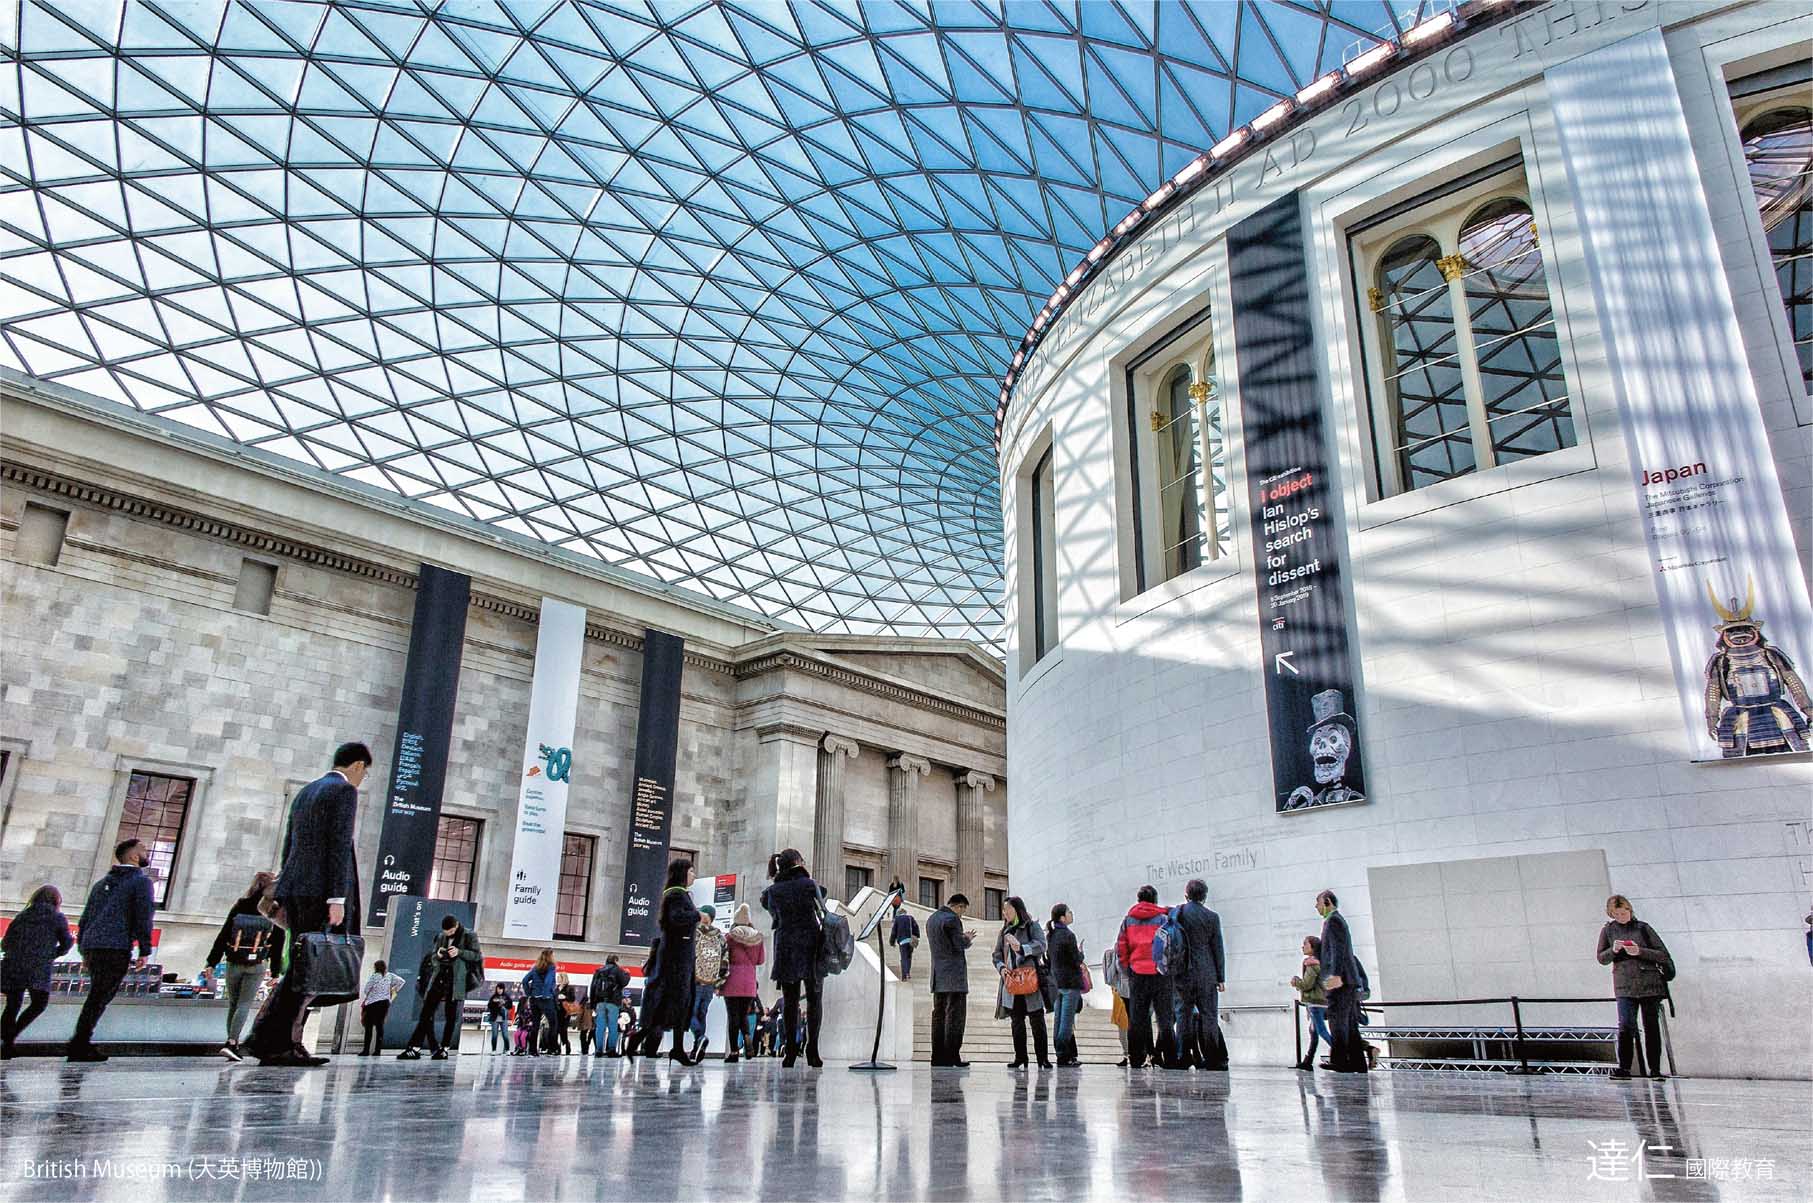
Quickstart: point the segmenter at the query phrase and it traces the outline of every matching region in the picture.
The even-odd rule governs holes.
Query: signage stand
[[[889,895],[877,909],[856,939],[857,944],[873,933],[877,944],[878,966],[878,998],[874,1040],[870,1059],[850,1065],[849,1070],[860,1072],[883,1072],[896,1070],[897,1066],[879,1061],[879,1049],[885,1016],[887,971],[884,940],[879,930],[882,918],[892,909],[897,910],[903,899],[903,891],[895,891]]]

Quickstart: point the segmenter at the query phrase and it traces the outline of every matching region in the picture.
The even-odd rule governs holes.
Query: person
[[[515,1004],[514,1031],[514,1047],[511,1055],[517,1056],[528,1055],[528,1039],[533,1020],[534,1008],[526,995]]]
[[[483,974],[483,957],[477,937],[452,914],[443,916],[440,933],[419,966],[415,988],[422,999],[419,1019],[398,1060],[420,1059],[420,1047],[425,1041],[431,1050],[431,1060],[447,1060],[449,1047],[456,1048],[466,995]],[[437,1040],[435,1029],[438,1010],[442,1032]]]
[[[1325,920],[1321,938],[1321,980],[1327,995],[1326,1019],[1330,1033],[1330,1068],[1337,1072],[1366,1073],[1368,1062],[1360,1030],[1359,972],[1347,923],[1338,910],[1338,899],[1332,890],[1324,890],[1317,896],[1316,907]]]
[[[1071,929],[1075,918],[1067,904],[1059,902],[1052,907],[1050,920],[1046,930],[1047,959],[1055,995],[1054,1041],[1057,1067],[1074,1067],[1080,1065],[1073,1029],[1081,1009],[1083,995],[1084,955],[1081,942]]]
[[[715,926],[715,907],[709,903],[697,907],[699,916],[695,950],[695,979],[692,1008],[688,1027],[694,1041],[690,1058],[695,1064],[702,1059],[708,1040],[706,1034],[710,1003],[724,981],[728,966],[725,934]]]
[[[348,741],[336,749],[331,770],[299,791],[290,807],[286,850],[273,893],[282,911],[292,944],[305,934],[327,929],[355,935],[359,930],[360,892],[355,840],[358,790],[374,760],[366,744]],[[302,1043],[311,997],[304,990],[302,958],[291,955],[284,976],[272,990],[247,1042],[246,1049],[266,1066],[313,1067],[327,1064],[327,1058],[312,1056]]]
[[[629,983],[629,974],[620,967],[618,954],[609,954],[604,965],[595,971],[588,988],[588,998],[593,1008],[596,1028],[595,1044],[600,1056],[619,1057],[620,1038],[619,1017],[623,1003],[624,991]]]
[[[1661,937],[1647,924],[1636,919],[1629,899],[1619,893],[1608,897],[1605,908],[1608,919],[1598,935],[1597,958],[1601,965],[1611,965],[1618,1020],[1617,1067],[1610,1075],[1615,1079],[1630,1080],[1638,1038],[1638,1020],[1641,1016],[1648,1076],[1657,1079],[1664,1077],[1662,1070],[1663,1050],[1660,1028],[1661,1005],[1675,971],[1672,957]]]
[[[1218,1021],[1218,994],[1225,990],[1226,974],[1224,942],[1219,914],[1206,906],[1207,883],[1199,878],[1188,881],[1185,892],[1186,900],[1177,910],[1177,924],[1183,934],[1185,954],[1182,974],[1172,973],[1178,994],[1180,1060],[1204,1070],[1224,1070],[1228,1068],[1227,1048]]]
[[[240,1038],[267,973],[267,967],[276,968],[279,930],[261,910],[277,876],[269,871],[256,872],[244,894],[233,903],[204,961],[203,975],[210,977],[224,959],[224,993],[227,1003],[226,1023],[227,1037],[220,1053],[230,1061],[241,1062]]]
[[[766,952],[764,938],[753,925],[748,904],[739,904],[727,940],[727,964],[722,990],[727,1009],[727,1038],[726,1063],[738,1062],[740,1048],[743,1056],[753,1059],[756,1055],[753,1033],[749,1025],[753,1010],[759,1008],[757,968],[765,963]]]
[[[526,1044],[527,1055],[533,1057],[539,1056],[542,1048],[541,1024],[546,1023],[551,1037],[556,1025],[555,1015],[557,984],[556,962],[551,948],[544,948],[539,954],[531,970],[524,975],[521,983],[525,994],[524,1005],[529,1009]]]
[[[0,991],[4,996],[4,1012],[0,1016],[0,1059],[12,1059],[19,1035],[48,1007],[53,963],[75,946],[67,920],[61,911],[62,895],[54,885],[42,884],[32,893],[25,908],[12,920],[0,942]],[[22,1013],[21,1003],[30,998]]]
[[[916,919],[897,899],[889,935],[889,943],[897,949],[900,962],[902,980],[911,980],[911,968],[915,946],[922,935]]]
[[[766,1014],[766,1033],[767,1055],[771,1057],[781,1056],[785,1045],[783,1030],[784,1014],[784,998],[777,997],[772,1007]]]
[[[1315,1056],[1320,1042],[1333,1043],[1326,1021],[1327,1001],[1326,990],[1321,980],[1321,940],[1317,935],[1305,936],[1302,945],[1303,958],[1299,975],[1293,977],[1289,983],[1298,990],[1300,1000],[1307,1012],[1310,1025],[1310,1041],[1308,1051],[1295,1068],[1313,1072]]]
[[[822,1068],[818,1038],[822,1027],[822,973],[819,956],[822,937],[821,916],[824,891],[812,878],[800,852],[792,847],[771,855],[768,870],[771,880],[760,900],[772,918],[774,937],[774,966],[771,977],[782,989],[786,1048],[782,1068],[793,1068],[800,1052],[801,1002],[802,994],[807,1004],[804,1046],[809,1067]]]
[[[150,877],[142,870],[149,857],[141,840],[130,838],[115,846],[113,867],[91,888],[79,922],[77,946],[90,979],[90,988],[68,1047],[69,1062],[101,1062],[107,1059],[93,1044],[93,1034],[100,1018],[113,999],[129,969],[138,971],[147,965],[152,948],[153,889]]]
[[[596,1034],[596,1014],[588,992],[577,994],[579,1011],[577,1025],[580,1041],[580,1052],[582,1056],[594,1054],[594,1041]],[[597,1054],[602,1054],[602,1044],[596,1050]]]
[[[644,1054],[657,1055],[662,1032],[672,1032],[671,1060],[684,1066],[696,1063],[687,1053],[684,1043],[692,1019],[700,912],[688,893],[695,875],[691,861],[682,857],[669,864],[659,910],[660,945],[652,975],[646,981],[642,1019]],[[698,1045],[702,1055],[704,1041]]]
[[[1117,1068],[1128,1068],[1130,1018],[1127,1006],[1127,998],[1130,988],[1125,970],[1121,964],[1117,948],[1112,946],[1104,951],[1102,959],[1102,969],[1103,979],[1109,986],[1111,998],[1111,1023],[1116,1028],[1122,1056],[1117,1063]]]
[[[1009,994],[1006,977],[1009,970],[1030,966],[1035,972],[1046,951],[1044,935],[1017,895],[1003,899],[1003,924],[992,955],[993,964],[1003,980],[998,988],[996,1018],[1010,1018],[1015,1059],[1007,1067],[1017,1069],[1027,1067],[1027,1028],[1030,1021],[1037,1062],[1040,1068],[1052,1068],[1048,1053],[1044,998],[1037,988],[1026,994]]]
[[[1170,1066],[1178,1064],[1174,1038],[1175,994],[1171,979],[1158,971],[1152,955],[1153,939],[1166,921],[1168,912],[1157,904],[1157,888],[1147,883],[1137,890],[1136,901],[1122,921],[1116,941],[1116,955],[1127,977],[1129,1021],[1128,1056],[1130,1068],[1142,1068],[1150,1061]]]
[[[548,1051],[553,1052],[558,1051],[560,1055],[570,1055],[572,1051],[570,1033],[579,1008],[576,991],[566,973],[560,972],[557,976],[554,1039]]]
[[[391,1006],[405,982],[399,975],[390,972],[385,960],[374,961],[373,971],[366,980],[361,990],[361,1022],[364,1034],[360,1056],[381,1055],[383,1050],[383,1028]]]
[[[967,951],[975,938],[975,931],[963,929],[962,920],[970,903],[961,892],[953,894],[934,914],[928,923],[927,941],[932,960],[932,1062],[933,1067],[966,1068],[969,1063],[961,1059],[967,1007],[968,979]]]
[[[662,937],[658,926],[642,968],[643,987],[640,996],[640,1005],[630,1024],[625,1046],[626,1056],[632,1060],[638,1055],[651,1056],[658,1053],[659,1040],[665,1029],[644,1024],[642,1017],[653,1009],[658,1010],[660,1005],[658,980],[660,976]]]
[[[489,1053],[496,1055],[501,1045],[505,1054],[510,1051],[509,1021],[511,1006],[509,997],[502,983],[496,984],[486,1003],[486,1021],[489,1032]]]

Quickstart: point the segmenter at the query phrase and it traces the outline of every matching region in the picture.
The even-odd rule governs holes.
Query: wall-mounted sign
[[[567,801],[574,764],[573,750],[586,615],[585,608],[546,597],[542,602],[527,729],[520,767],[520,791],[503,933],[507,939],[550,940],[555,920]]]
[[[643,666],[620,927],[621,944],[648,946],[658,932],[658,905],[666,875],[676,759],[684,643],[680,637],[650,629],[644,637]]]
[[[1318,398],[1308,280],[1298,198],[1293,192],[1231,228],[1227,241],[1251,531],[1274,783],[1272,804],[1281,813],[1367,800],[1364,769],[1348,639],[1347,602],[1343,573],[1345,545],[1331,504],[1334,494]]]
[[[383,922],[389,898],[400,895],[427,895],[443,795],[471,584],[469,576],[424,564],[420,567],[410,642],[398,714],[397,739],[391,762],[391,778],[382,823],[374,883],[368,906],[368,922],[374,926]]]

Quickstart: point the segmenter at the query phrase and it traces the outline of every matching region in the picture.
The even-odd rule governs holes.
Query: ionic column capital
[[[926,759],[918,756],[902,753],[888,760],[887,767],[912,775],[928,775],[931,769],[931,763]]]
[[[961,784],[969,788],[988,792],[993,790],[996,785],[996,779],[990,774],[973,770],[967,772],[958,778]]]
[[[842,756],[850,758],[854,758],[859,755],[860,749],[858,744],[854,740],[834,734],[825,734],[821,744],[823,751],[834,756]]]

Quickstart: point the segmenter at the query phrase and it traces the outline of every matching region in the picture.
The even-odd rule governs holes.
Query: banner
[[[400,703],[391,777],[381,829],[374,886],[369,896],[367,924],[382,924],[390,896],[428,893],[445,780],[472,580],[466,575],[424,564],[420,565],[414,613]]]
[[[583,607],[543,597],[527,728],[521,767],[521,782],[503,932],[505,939],[551,940],[556,913],[558,886],[577,715],[578,689],[583,655],[586,612]]]
[[[404,980],[404,985],[394,998],[383,1027],[383,1042],[386,1048],[400,1049],[406,1044],[420,1017],[422,996],[416,989],[422,959],[429,954],[440,932],[443,918],[450,914],[469,930],[475,930],[475,905],[469,902],[452,901],[413,896],[397,896],[392,903],[395,921],[389,928],[385,958],[388,970]],[[474,986],[468,997],[478,994],[481,986],[488,996],[490,984],[486,982]],[[457,1050],[460,1033],[457,1028],[453,1048]]]
[[[1343,578],[1344,543],[1332,504],[1334,493],[1318,399],[1313,331],[1298,197],[1294,192],[1232,227],[1227,242],[1250,520],[1274,783],[1274,810],[1283,813],[1367,800],[1348,643],[1347,602]]]
[[[619,942],[628,945],[648,946],[658,931],[658,901],[665,880],[677,746],[684,643],[680,637],[651,629],[645,632],[639,714]]]
[[[1813,705],[1795,666],[1813,652],[1813,613],[1719,251],[1719,243],[1661,33],[1652,30],[1584,56],[1548,72],[1548,92],[1603,326],[1656,588],[1692,760],[1728,759],[1806,750]],[[1656,231],[1667,231],[1663,254]]]

